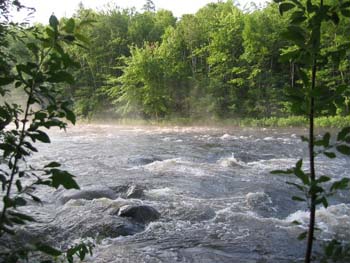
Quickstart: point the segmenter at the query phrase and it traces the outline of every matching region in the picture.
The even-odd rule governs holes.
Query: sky
[[[33,7],[37,10],[30,19],[31,22],[36,22],[47,23],[50,16],[53,12],[58,18],[65,16],[70,17],[78,7],[79,2],[82,2],[85,7],[101,10],[109,3],[113,5],[116,5],[122,8],[128,8],[135,7],[140,11],[146,0],[70,0],[21,0],[20,2],[26,6]],[[193,13],[210,2],[218,2],[214,0],[153,0],[157,10],[158,9],[164,9],[171,10],[175,16],[180,17],[184,14]],[[242,7],[252,2],[259,4],[264,3],[268,0],[236,0]],[[15,20],[21,20],[25,15],[21,15],[15,14]]]

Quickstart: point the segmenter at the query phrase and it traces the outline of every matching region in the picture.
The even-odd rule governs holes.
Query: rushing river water
[[[85,125],[71,128],[66,132],[51,131],[52,144],[40,146],[39,154],[33,156],[31,162],[45,164],[54,160],[60,161],[66,169],[75,174],[82,189],[88,192],[85,196],[72,191],[39,189],[38,194],[46,203],[43,207],[30,206],[26,208],[34,213],[39,222],[31,226],[39,234],[35,238],[44,239],[54,245],[65,247],[81,237],[92,237],[97,243],[93,256],[88,258],[85,262],[171,262],[194,262],[198,263],[225,262],[298,262],[304,255],[304,242],[298,241],[297,236],[307,228],[307,215],[305,204],[292,201],[291,197],[297,193],[293,187],[289,186],[284,182],[296,180],[291,176],[270,175],[271,170],[292,167],[299,158],[307,156],[306,147],[298,138],[305,130],[241,129],[187,128],[138,128],[102,125]],[[335,237],[340,240],[350,240],[350,194],[343,192],[332,199],[327,209],[319,208],[317,214],[319,231],[317,235],[321,241]],[[141,226],[116,215],[118,209],[124,204],[145,204],[157,209],[161,215],[160,219]],[[317,169],[319,173],[330,175],[334,178],[349,177],[350,161],[344,157],[333,160],[321,158],[317,160]],[[137,198],[125,199],[125,192],[131,184],[143,190],[143,195]],[[300,226],[291,224],[295,220],[302,222]],[[34,238],[27,233],[28,238]]]

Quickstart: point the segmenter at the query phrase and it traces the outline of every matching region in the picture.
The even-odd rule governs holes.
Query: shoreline
[[[307,128],[308,122],[305,117],[297,116],[292,116],[290,117],[274,117],[258,119],[254,118],[243,118],[221,119],[204,119],[182,118],[162,119],[156,120],[152,119],[146,120],[147,119],[125,118],[120,119],[108,118],[103,118],[79,119],[76,125],[83,124],[117,125],[126,126],[135,126],[158,127],[172,127],[176,126],[187,127],[202,127],[225,128]],[[350,116],[342,117],[344,116],[331,116],[327,117],[319,117],[315,119],[315,128],[334,128],[338,129],[350,126]]]

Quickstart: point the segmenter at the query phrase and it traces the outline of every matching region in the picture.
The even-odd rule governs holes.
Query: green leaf
[[[324,189],[321,187],[316,184],[318,183],[313,183],[310,188],[309,193],[312,194],[316,194],[324,192]]]
[[[20,192],[24,189],[23,188],[20,180],[16,180],[16,183],[17,191]]]
[[[272,174],[292,174],[295,172],[291,169],[287,169],[289,170],[276,170],[269,172]]]
[[[44,166],[44,168],[56,168],[61,166],[61,164],[57,162],[50,162],[50,163]]]
[[[294,4],[290,3],[281,3],[279,6],[279,11],[282,16],[285,12],[286,12],[296,7]]]
[[[85,36],[81,34],[77,33],[76,35],[75,33],[75,37],[80,41],[86,44],[89,43],[89,39]]]
[[[350,6],[350,1],[342,1],[341,5],[340,6],[341,9],[349,8]]]
[[[24,225],[25,223],[26,222],[18,218],[8,217],[8,220],[12,222],[10,223],[13,223],[19,225]]]
[[[61,185],[66,189],[80,189],[78,185],[74,179],[73,178],[75,177],[66,171],[55,169],[51,169],[52,177],[51,175],[52,182],[52,186],[56,188],[57,188]]]
[[[339,181],[334,182],[330,189],[331,191],[340,190],[345,190],[349,185],[350,179],[348,178],[344,178]]]
[[[6,196],[4,196],[3,199],[4,205],[8,208],[13,207],[15,204],[13,199]]]
[[[51,15],[49,19],[49,24],[56,32],[59,24],[59,22],[56,16],[55,15]]]
[[[302,159],[298,160],[298,162],[296,164],[296,168],[297,170],[301,170],[303,164],[303,160]]]
[[[325,208],[327,208],[329,204],[328,205],[328,200],[326,199],[327,198],[323,196],[322,198],[316,200],[316,205],[317,205],[322,203]]]
[[[350,147],[346,145],[340,145],[335,148],[341,153],[345,155],[350,155]]]
[[[331,178],[327,176],[319,176],[321,177],[317,179],[317,180],[318,183],[322,183],[327,182],[331,180]]]
[[[14,81],[14,78],[8,77],[1,77],[0,80],[0,86],[4,86],[10,84]]]
[[[68,72],[62,71],[57,71],[59,72],[55,72],[49,79],[48,77],[48,81],[55,83],[58,83],[65,82],[69,84],[73,84],[75,81],[74,77],[70,74]]]
[[[307,0],[307,11],[308,13],[312,13],[318,10],[318,7],[315,5],[313,5],[311,0]]]
[[[3,225],[4,226],[0,227],[0,229],[9,234],[10,235],[14,236],[16,234],[15,231]]]
[[[286,184],[291,185],[295,187],[301,191],[304,192],[305,188],[304,186],[291,182],[286,182]]]
[[[335,12],[333,12],[330,16],[330,20],[336,25],[338,25],[340,21],[340,19],[337,13]]]
[[[7,212],[9,213],[9,215],[19,218],[22,220],[31,222],[35,222],[36,220],[32,217],[28,215],[22,213],[11,211]]]
[[[28,194],[32,199],[33,201],[38,203],[42,203],[41,199],[34,195],[30,194]]]
[[[298,240],[304,240],[307,236],[308,233],[306,231],[302,233],[298,236]]]
[[[306,20],[306,16],[305,16],[304,12],[300,11],[296,11],[295,13],[294,11],[291,17],[291,23],[295,24],[299,24]]]
[[[73,42],[75,39],[76,38],[72,35],[66,35],[65,37],[64,35],[64,40],[66,40],[68,42]]]
[[[298,222],[300,221],[295,220],[291,223],[294,225],[302,225],[302,223]]]
[[[328,147],[330,143],[330,140],[331,136],[329,132],[328,132],[324,134],[323,139],[323,145],[324,147]]]
[[[38,46],[34,43],[29,43],[25,45],[27,46],[27,48],[35,55],[37,55],[39,51],[39,50]]]
[[[301,53],[299,49],[286,49],[281,51],[283,52],[280,55],[280,61],[283,62],[288,62],[293,60],[297,60],[300,57]]]
[[[301,136],[301,140],[304,142],[309,142],[309,138],[305,137],[306,136]]]
[[[337,141],[344,141],[347,135],[350,134],[350,127],[346,127],[344,128],[339,132],[337,137]]]
[[[73,33],[75,28],[75,20],[72,18],[71,18],[65,23],[65,27],[64,28],[67,33]]]
[[[297,196],[293,196],[292,199],[292,200],[300,202],[304,202],[307,200],[305,199]]]
[[[66,109],[65,112],[66,112],[66,116],[67,120],[68,120],[74,125],[76,122],[76,117],[73,111]]]
[[[5,175],[1,174],[0,175],[0,180],[2,183],[6,183],[7,181],[7,179]]]
[[[28,203],[27,202],[24,198],[20,197],[17,197],[13,199],[15,206],[15,207],[24,206]]]
[[[52,256],[57,257],[63,254],[62,253],[60,250],[59,250],[50,246],[45,244],[39,243],[40,244],[36,244],[36,246],[37,250],[38,250],[48,255]]]
[[[39,130],[36,130],[36,132],[31,134],[32,136],[33,137],[38,140],[44,143],[49,143],[51,142],[49,137],[46,133]]]
[[[332,159],[336,158],[336,154],[332,152],[324,152],[322,153],[328,157],[328,158]]]
[[[340,10],[342,15],[346,17],[350,17],[350,10],[348,9],[342,9]]]
[[[298,45],[299,46],[304,46],[305,42],[305,32],[301,27],[294,25],[287,27],[287,31],[281,33],[281,36],[286,39],[292,41]]]
[[[43,121],[47,116],[48,115],[44,112],[36,112],[34,116],[35,116],[35,119]]]
[[[32,144],[28,142],[25,142],[23,143],[26,148],[34,152],[38,152],[38,151]]]

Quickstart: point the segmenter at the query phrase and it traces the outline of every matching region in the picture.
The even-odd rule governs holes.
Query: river
[[[255,129],[188,127],[136,127],[105,125],[80,125],[69,129],[65,132],[55,131],[50,132],[52,143],[48,145],[40,145],[40,151],[31,158],[32,164],[45,164],[54,160],[62,163],[64,168],[74,174],[82,189],[95,193],[95,198],[81,196],[73,191],[38,189],[38,195],[44,200],[45,206],[30,205],[26,208],[38,218],[38,223],[31,225],[32,232],[37,232],[37,237],[62,248],[82,238],[92,237],[96,244],[93,256],[87,258],[85,262],[171,262],[194,262],[199,263],[228,262],[298,262],[303,258],[305,241],[297,241],[297,236],[307,228],[307,205],[290,200],[292,196],[298,194],[292,186],[287,185],[286,181],[296,182],[293,176],[269,174],[272,170],[292,167],[299,158],[307,156],[306,146],[299,138],[307,130],[277,129]],[[317,212],[318,227],[317,238],[324,241],[334,237],[340,240],[350,240],[350,196],[348,192],[342,192],[333,197],[328,208],[319,208]],[[116,213],[121,206],[129,203],[150,205],[161,213],[159,220],[142,225],[120,220]],[[333,179],[349,176],[350,160],[342,156],[332,161],[321,156],[317,161],[317,173],[331,175]],[[131,184],[143,190],[143,195],[138,198],[127,199],[122,195]],[[301,225],[291,224],[295,220],[301,221]],[[317,244],[316,251],[322,251]]]

